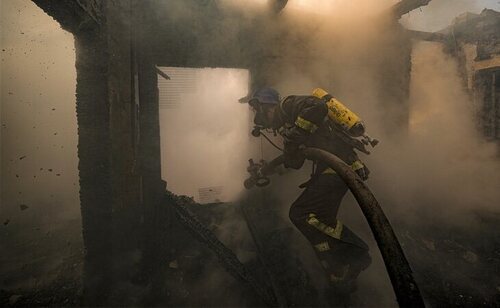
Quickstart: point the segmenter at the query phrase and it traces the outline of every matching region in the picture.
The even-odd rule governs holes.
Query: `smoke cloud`
[[[77,268],[82,256],[77,158],[77,131],[75,105],[75,93],[76,79],[74,41],[71,34],[62,30],[58,23],[46,14],[32,2],[27,0],[0,1],[1,56],[0,69],[0,236],[0,288],[7,290],[18,288],[36,289],[60,277],[62,264],[71,259],[75,265],[72,270],[65,270],[69,277]]]
[[[1,52],[1,137],[0,141],[1,161],[1,177],[0,217],[4,220],[9,218],[11,225],[39,222],[46,224],[57,219],[79,218],[79,209],[77,161],[77,131],[75,105],[75,88],[76,82],[75,59],[73,36],[61,29],[58,23],[48,16],[31,1],[23,0],[1,1],[1,27],[2,31]],[[23,211],[19,210],[22,204],[29,206]]]
[[[396,131],[395,114],[408,107],[385,94],[395,89],[383,88],[384,81],[394,76],[384,70],[388,61],[400,59],[401,46],[394,45],[402,33],[389,29],[388,21],[376,16],[395,2],[391,0],[334,1],[290,0],[286,9],[278,16],[272,16],[261,23],[266,1],[220,1],[222,10],[244,12],[242,19],[228,18],[208,37],[200,38],[198,47],[227,46],[229,55],[239,47],[236,26],[261,27],[269,32],[280,31],[293,38],[294,44],[279,47],[278,56],[267,68],[266,75],[283,96],[294,94],[308,94],[316,87],[323,87],[337,97],[365,120],[369,133],[382,141],[369,157],[362,156],[373,173],[368,183],[391,220],[405,220],[417,225],[435,215],[450,217],[450,223],[460,224],[472,210],[498,211],[500,173],[497,148],[483,139],[476,129],[474,104],[463,88],[456,61],[444,52],[440,44],[416,42],[412,46],[409,126]],[[1,217],[16,217],[27,212],[17,210],[20,204],[28,204],[33,220],[40,214],[68,213],[78,216],[75,100],[74,96],[75,82],[73,38],[29,1],[2,1],[2,111],[1,146],[2,174]],[[187,95],[180,100],[181,108],[161,110],[163,174],[173,192],[196,196],[198,187],[225,186],[225,200],[234,200],[242,190],[247,158],[272,160],[278,153],[271,146],[249,136],[252,115],[248,107],[237,102],[247,91],[250,78],[246,70],[205,69],[200,71],[201,76],[195,96]],[[369,297],[377,297],[384,307],[395,303],[382,262],[369,231],[353,198],[347,196],[339,217],[370,243],[375,264],[360,276],[363,290],[376,289]],[[451,17],[470,9],[477,12],[484,6],[495,6],[492,1],[435,1],[428,6],[403,18],[403,23],[411,28],[433,31],[448,25]],[[273,178],[273,189],[280,201],[276,206],[284,219],[288,221],[288,208],[301,191],[297,186],[308,178],[310,170],[307,166],[300,171]],[[172,23],[189,23],[205,19],[204,12],[195,11],[188,1],[166,1],[161,3]],[[303,258],[309,265],[317,262],[311,250],[301,249]],[[300,237],[294,245],[308,247],[306,240]],[[244,233],[245,229],[235,228],[232,238]],[[29,20],[38,22],[26,28]]]
[[[412,46],[399,46],[403,35],[377,13],[388,9],[395,1],[292,1],[280,15],[268,17],[264,25],[269,32],[279,31],[294,38],[294,44],[278,47],[276,60],[269,64],[266,75],[283,96],[294,94],[308,94],[316,87],[323,87],[337,97],[365,120],[369,133],[382,141],[369,156],[360,155],[372,171],[369,184],[391,221],[403,221],[418,227],[436,216],[446,217],[452,223],[460,225],[472,210],[497,210],[495,201],[500,197],[497,187],[500,182],[497,149],[482,139],[476,128],[473,102],[465,91],[456,60],[444,52],[439,44],[414,42]],[[380,254],[358,207],[352,197],[348,194],[338,217],[370,243],[374,264],[360,276],[360,297],[371,298],[384,306],[395,306],[395,299]],[[424,30],[447,26],[450,18],[471,9],[477,12],[481,2],[461,2],[445,15],[440,10],[444,2],[434,1],[428,7],[403,18],[403,23],[409,27]],[[272,178],[272,189],[280,201],[276,205],[284,220],[288,220],[288,207],[302,191],[296,187],[308,179],[311,169],[306,165],[302,170],[287,172],[284,176]],[[394,77],[386,65],[400,60],[402,64],[394,69],[411,71],[410,96],[408,105],[385,93],[400,90],[384,87],[384,81]],[[244,18],[237,20],[241,25],[259,27],[257,16],[265,11],[265,2],[228,1],[222,9],[244,12]],[[201,46],[223,45],[233,48],[226,43],[237,39],[233,19],[228,19],[208,38],[200,38]],[[262,145],[253,143],[253,153],[243,151],[235,153],[234,160],[242,162],[249,158],[270,160],[280,153],[264,141]],[[318,277],[317,261],[305,238],[295,237],[294,244],[313,276]],[[219,117],[210,124],[203,112],[192,121],[205,123],[215,131],[224,116]],[[398,113],[403,113],[409,109],[408,126],[396,121]],[[191,10],[184,10],[185,15],[176,15],[179,20],[196,19]],[[210,97],[212,92],[224,98],[220,87],[209,87],[205,95]],[[219,143],[207,140],[218,137],[213,134],[203,143],[203,137],[198,140],[207,148]],[[210,155],[212,165],[227,163],[224,158]],[[429,19],[425,22],[413,20],[414,16],[425,12]],[[413,48],[411,59],[402,57],[403,48]],[[209,167],[197,166],[197,171],[215,176]],[[240,135],[247,149],[252,149],[246,135]],[[446,25],[434,22],[438,17],[446,16]],[[228,139],[225,148],[230,148],[236,139]],[[235,183],[242,178],[235,176]],[[279,144],[279,137],[273,139]]]
[[[412,60],[412,80],[410,92],[410,123],[408,136],[395,142],[390,141],[381,147],[372,159],[376,169],[374,180],[375,184],[389,204],[397,205],[394,209],[403,213],[413,209],[426,210],[433,215],[441,214],[447,216],[459,213],[466,213],[472,210],[498,210],[497,201],[500,197],[500,192],[497,187],[500,181],[497,145],[485,141],[478,131],[475,111],[477,108],[463,88],[463,81],[459,75],[458,65],[455,59],[444,53],[440,44],[421,42],[414,45]],[[380,179],[391,179],[397,186],[388,182]]]

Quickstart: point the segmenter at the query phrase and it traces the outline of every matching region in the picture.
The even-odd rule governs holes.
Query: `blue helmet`
[[[256,102],[264,104],[278,104],[280,101],[280,97],[279,92],[272,88],[267,87],[256,90],[249,100],[249,104],[252,105],[252,102]]]

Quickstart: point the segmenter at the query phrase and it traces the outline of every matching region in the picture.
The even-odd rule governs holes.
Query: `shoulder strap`
[[[279,108],[282,114],[286,116],[288,118],[291,116],[286,112],[284,108],[284,104],[286,100],[288,97],[288,96],[284,98],[280,101]]]

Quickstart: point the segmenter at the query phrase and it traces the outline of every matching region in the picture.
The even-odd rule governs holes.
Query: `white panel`
[[[199,188],[198,193],[198,197],[200,201],[200,203],[216,203],[220,202],[226,198],[223,197],[223,193],[224,189],[223,186],[219,186],[215,187],[207,187]]]
[[[160,67],[172,80],[159,77],[161,142],[162,150],[162,176],[167,182],[167,188],[174,193],[192,196],[199,203],[225,202],[235,199],[244,190],[242,183],[247,176],[246,167],[251,156],[251,143],[258,141],[250,136],[252,114],[247,104],[240,104],[237,100],[248,93],[249,75],[248,70],[236,69],[201,69]]]
[[[196,87],[197,73],[200,69],[188,68],[174,68],[172,67],[168,68],[160,67],[159,69],[168,75],[172,79],[168,80],[160,76],[158,77],[159,97],[159,103],[160,109],[172,109],[181,107],[180,104],[184,99],[185,94],[196,92]]]

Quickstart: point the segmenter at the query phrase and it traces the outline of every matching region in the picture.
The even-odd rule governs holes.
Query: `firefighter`
[[[360,272],[367,268],[371,262],[367,244],[336,218],[342,200],[348,189],[343,180],[330,168],[318,161],[313,163],[314,167],[313,174],[305,185],[305,189],[291,206],[289,216],[292,222],[311,244],[322,266],[327,274],[331,288],[329,294],[337,299],[342,296],[347,297],[355,290],[355,281]],[[365,165],[360,161],[344,131],[329,119],[328,100],[333,99],[330,95],[312,96],[291,96],[281,99],[279,93],[271,88],[264,88],[257,91],[250,97],[249,104],[255,112],[254,122],[258,128],[277,130],[283,138],[284,150],[284,166],[288,168],[299,169],[303,166],[305,159],[300,149],[301,146],[320,148],[334,154],[351,166],[363,180],[367,180],[369,172]],[[356,135],[363,133],[364,129],[352,125]]]

